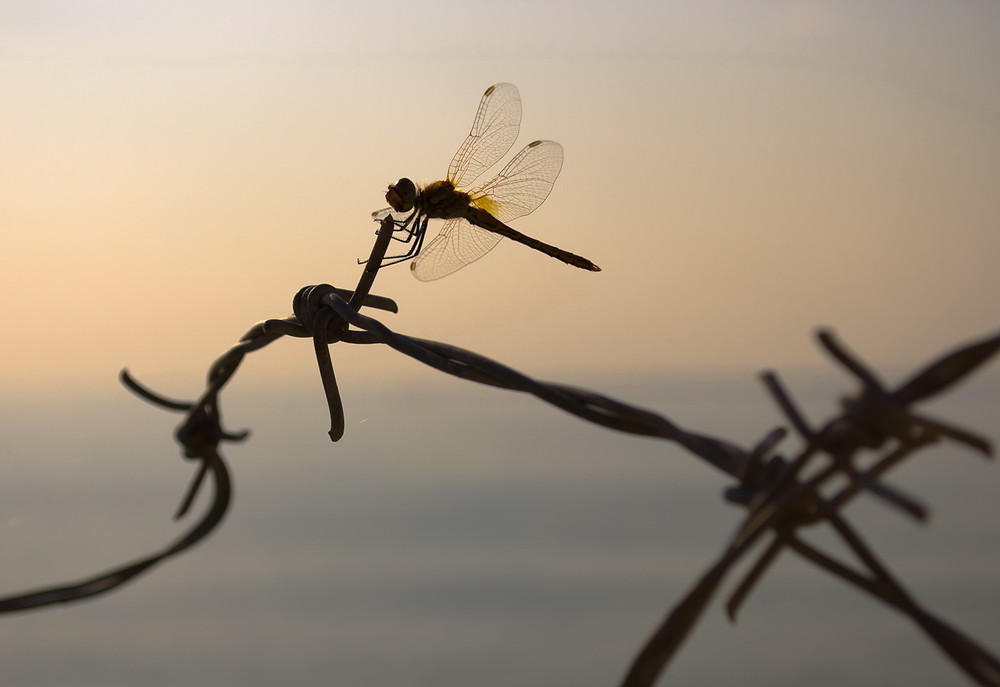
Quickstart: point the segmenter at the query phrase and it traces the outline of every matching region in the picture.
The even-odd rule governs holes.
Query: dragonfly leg
[[[399,229],[408,233],[407,239],[396,239],[404,243],[409,243],[410,240],[416,238],[405,253],[392,256],[386,256],[381,263],[380,268],[400,263],[413,258],[417,256],[421,250],[426,232],[428,217],[424,216],[414,221],[411,226]]]
[[[411,226],[414,222],[416,211],[415,211],[402,220],[393,220],[394,226],[394,233],[391,239],[404,243],[409,243],[415,233]],[[402,234],[403,237],[398,236],[395,234]]]
[[[407,244],[417,236],[417,241],[410,246],[405,253],[391,256],[384,257],[380,267],[383,267],[412,258],[418,253],[422,242],[422,234],[426,227],[427,220],[423,217],[423,229],[420,228],[420,219],[416,218],[417,212],[415,211],[402,220],[392,219],[394,226],[392,240]],[[367,260],[358,259],[358,264],[365,264]],[[402,234],[402,236],[395,235]]]

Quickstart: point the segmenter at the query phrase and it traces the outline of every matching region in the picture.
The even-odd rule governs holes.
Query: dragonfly
[[[481,258],[506,237],[575,267],[596,272],[601,269],[588,259],[528,236],[509,227],[506,223],[533,212],[547,198],[562,168],[563,148],[554,141],[537,140],[528,144],[494,177],[467,190],[467,186],[474,183],[510,151],[519,133],[521,116],[521,102],[517,87],[508,83],[498,83],[488,88],[483,95],[470,132],[450,163],[446,178],[421,187],[405,177],[389,185],[385,197],[391,207],[372,213],[377,221],[395,213],[406,216],[395,221],[394,238],[410,245],[405,253],[387,258],[383,266],[412,259],[411,272],[420,281],[430,281],[444,277]],[[436,237],[424,246],[427,224],[430,219],[444,219],[445,223]]]

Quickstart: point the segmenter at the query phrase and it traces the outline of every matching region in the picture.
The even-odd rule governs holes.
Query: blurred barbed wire
[[[249,432],[227,432],[222,426],[219,395],[247,354],[286,336],[311,338],[330,414],[329,438],[337,442],[345,433],[344,409],[329,352],[331,343],[382,344],[440,371],[473,382],[525,392],[582,419],[610,429],[673,441],[736,481],[725,493],[726,500],[747,510],[741,524],[694,586],[674,605],[628,666],[621,687],[651,687],[662,675],[727,576],[740,561],[755,557],[729,596],[724,608],[732,619],[781,552],[791,552],[838,579],[874,597],[908,618],[976,684],[1000,686],[1000,661],[984,647],[923,607],[880,559],[842,512],[845,506],[866,493],[909,517],[924,522],[929,510],[920,500],[885,481],[888,473],[919,450],[945,439],[985,456],[992,456],[992,443],[972,431],[914,411],[916,405],[941,394],[976,371],[1000,350],[1000,333],[963,346],[931,362],[893,391],[828,329],[818,332],[818,344],[859,384],[859,391],[842,401],[840,412],[818,427],[809,422],[775,372],[765,372],[761,379],[799,440],[795,450],[787,454],[779,450],[790,429],[773,427],[753,446],[746,449],[723,439],[686,430],[662,415],[579,387],[536,380],[496,361],[452,345],[403,335],[359,311],[365,307],[397,312],[395,302],[369,293],[396,227],[387,217],[354,291],[319,285],[302,288],[293,300],[293,316],[259,322],[210,366],[205,390],[195,402],[170,400],[144,387],[123,369],[122,384],[152,404],[185,414],[174,435],[186,458],[199,463],[175,517],[186,516],[207,475],[212,477],[213,495],[206,513],[183,536],[156,553],[85,580],[0,598],[0,614],[80,600],[110,591],[201,541],[223,521],[231,500],[230,476],[219,445],[244,440]],[[857,559],[850,563],[806,540],[806,529],[827,525]]]

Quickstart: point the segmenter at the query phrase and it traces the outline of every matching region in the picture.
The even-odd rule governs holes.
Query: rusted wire
[[[718,557],[674,607],[640,649],[621,682],[622,687],[651,687],[661,676],[734,566],[757,552],[756,558],[730,595],[725,610],[733,618],[783,552],[790,552],[906,615],[977,684],[1000,686],[1000,663],[992,654],[918,604],[842,514],[845,506],[867,493],[906,515],[924,521],[929,510],[919,500],[884,481],[890,471],[921,449],[947,439],[990,457],[992,443],[973,432],[915,412],[913,406],[946,391],[989,361],[1000,349],[1000,333],[962,347],[928,365],[894,391],[888,391],[875,373],[826,329],[816,334],[821,347],[860,384],[860,392],[843,401],[840,413],[814,429],[774,372],[765,373],[762,380],[801,443],[788,457],[777,451],[789,432],[781,427],[769,430],[755,446],[745,449],[729,441],[684,429],[663,415],[585,389],[536,379],[484,356],[444,343],[407,336],[360,312],[362,306],[396,312],[393,300],[369,294],[396,226],[386,217],[357,286],[352,292],[327,285],[303,287],[293,300],[293,316],[259,322],[211,365],[202,397],[192,402],[171,401],[145,388],[123,370],[121,382],[140,397],[166,409],[186,413],[175,435],[186,457],[201,462],[175,516],[184,517],[208,474],[214,478],[213,499],[206,514],[187,534],[157,553],[83,581],[0,599],[0,614],[73,601],[110,591],[171,556],[177,555],[205,537],[221,522],[227,510],[231,492],[228,470],[219,452],[220,443],[245,440],[248,432],[226,432],[222,427],[219,395],[246,355],[286,336],[311,338],[330,414],[329,438],[337,442],[345,431],[344,410],[329,349],[332,343],[385,345],[437,370],[473,382],[524,392],[584,420],[610,429],[673,441],[737,481],[725,491],[727,500],[746,509],[746,516]],[[857,560],[847,563],[809,543],[804,536],[808,527],[827,524]],[[862,468],[860,457],[874,458]]]

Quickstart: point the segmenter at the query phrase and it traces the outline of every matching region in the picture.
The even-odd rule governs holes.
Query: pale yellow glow
[[[210,362],[258,319],[286,315],[298,287],[320,282],[351,288],[374,236],[368,213],[382,206],[385,184],[403,175],[426,181],[443,176],[485,86],[501,80],[518,84],[524,105],[521,145],[539,137],[561,141],[567,153],[563,172],[547,202],[516,228],[594,260],[605,271],[586,274],[506,241],[479,263],[437,283],[418,284],[403,264],[380,275],[375,291],[399,300],[400,315],[376,315],[401,331],[471,348],[542,376],[643,369],[727,367],[735,370],[820,364],[810,332],[830,324],[877,364],[915,364],[947,346],[997,329],[1000,105],[995,84],[1000,16],[993,6],[898,5],[896,12],[832,2],[514,3],[485,23],[458,4],[379,3],[349,11],[320,3],[96,3],[87,7],[26,1],[3,3],[0,25],[0,308],[5,324],[0,381],[8,387],[112,384],[122,365],[177,392],[195,391]],[[314,364],[306,341],[278,342],[249,363],[261,384],[310,381]],[[393,354],[338,347],[333,354],[348,375],[429,375]]]

